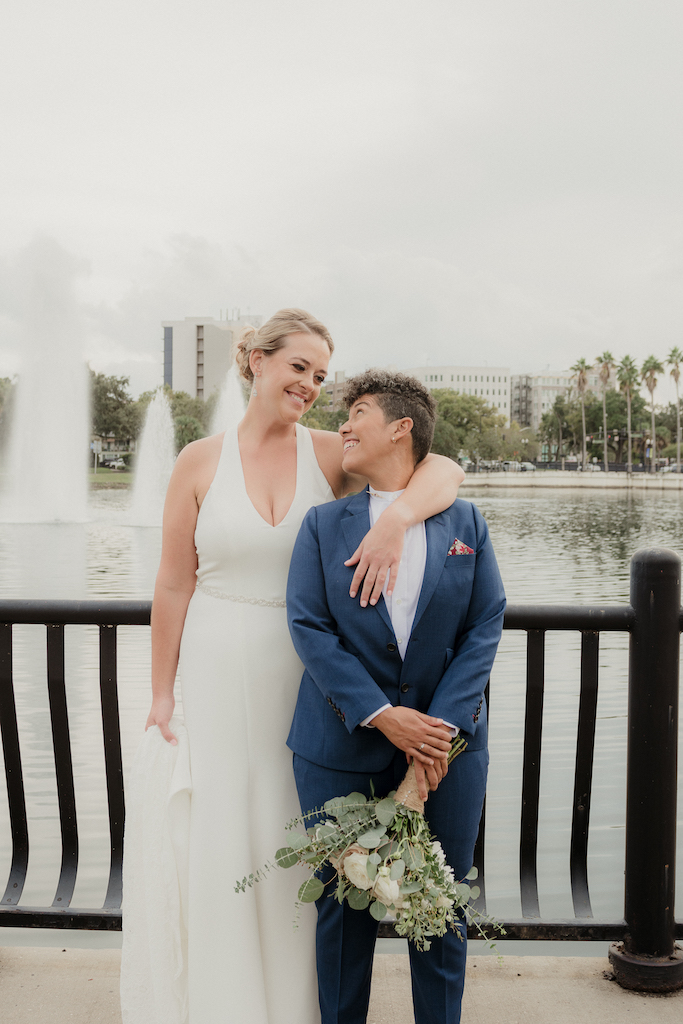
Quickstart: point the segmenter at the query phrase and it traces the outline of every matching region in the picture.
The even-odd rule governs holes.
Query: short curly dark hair
[[[414,377],[398,372],[391,372],[380,369],[370,369],[349,379],[346,383],[343,398],[347,410],[364,395],[373,395],[382,410],[387,423],[409,416],[413,421],[412,434],[413,453],[415,464],[419,463],[429,452],[432,443],[436,418],[436,402],[427,388]]]

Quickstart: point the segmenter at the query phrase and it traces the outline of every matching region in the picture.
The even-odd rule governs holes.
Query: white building
[[[233,319],[216,319],[209,317],[187,317],[183,320],[162,322],[164,337],[164,384],[168,384],[174,391],[183,391],[194,397],[205,399],[215,390],[221,387],[230,366],[233,341],[238,339],[240,330],[246,325],[261,326],[264,318],[260,316],[241,315]]]
[[[509,367],[485,366],[450,366],[425,366],[408,369],[404,372],[417,378],[430,389],[447,388],[462,394],[476,395],[480,396],[501,415],[505,416],[506,421],[510,422],[510,396],[511,380]]]
[[[534,431],[538,430],[543,415],[551,410],[556,399],[560,395],[564,397],[576,396],[576,374],[571,370],[554,371],[547,368],[544,372],[513,375],[511,379],[511,408],[512,418],[522,426],[530,426]],[[601,368],[596,364],[588,370],[587,392],[601,398],[602,394],[602,385],[599,374]],[[608,390],[614,390],[617,386],[615,371],[611,371]]]

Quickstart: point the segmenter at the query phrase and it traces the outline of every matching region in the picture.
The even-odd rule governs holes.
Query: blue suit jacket
[[[487,746],[486,711],[483,695],[501,634],[506,598],[485,521],[475,505],[459,499],[450,508],[426,521],[427,555],[424,578],[406,656],[402,662],[383,596],[375,607],[360,608],[359,598],[350,600],[349,590],[354,569],[343,566],[370,528],[368,492],[312,508],[304,519],[292,555],[287,592],[288,622],[294,645],[305,666],[287,746],[312,763],[339,770],[380,771],[388,765],[397,750],[379,730],[360,727],[361,722],[385,703],[411,707],[459,726],[472,750]],[[456,538],[472,548],[475,554],[447,555]]]

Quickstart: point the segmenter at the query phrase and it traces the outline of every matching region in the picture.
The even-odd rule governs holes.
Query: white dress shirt
[[[387,596],[388,574],[382,592],[396,638],[397,648],[402,660],[404,660],[413,625],[423,581],[426,563],[427,549],[425,522],[408,527],[405,534],[403,553],[399,566],[395,587],[391,596]],[[394,492],[378,491],[369,487],[369,514],[371,528],[386,508],[402,494],[403,490]],[[386,703],[361,722],[361,726],[369,726],[374,717],[393,705]],[[456,734],[457,728],[444,723]]]

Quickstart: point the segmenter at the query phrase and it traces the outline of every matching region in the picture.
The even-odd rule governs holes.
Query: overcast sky
[[[116,0],[23,0],[4,9],[0,68],[2,232],[0,238],[0,376],[14,373],[36,327],[36,303],[46,332],[54,316],[73,318],[73,336],[98,371],[129,375],[134,394],[161,383],[161,321],[235,308],[268,315],[286,304],[306,307],[328,325],[338,345],[332,368],[354,371],[371,364],[480,363],[510,365],[513,371],[566,367],[583,355],[590,360],[605,348],[640,359],[683,345],[681,184],[683,180],[683,8],[678,0],[336,0]]]

